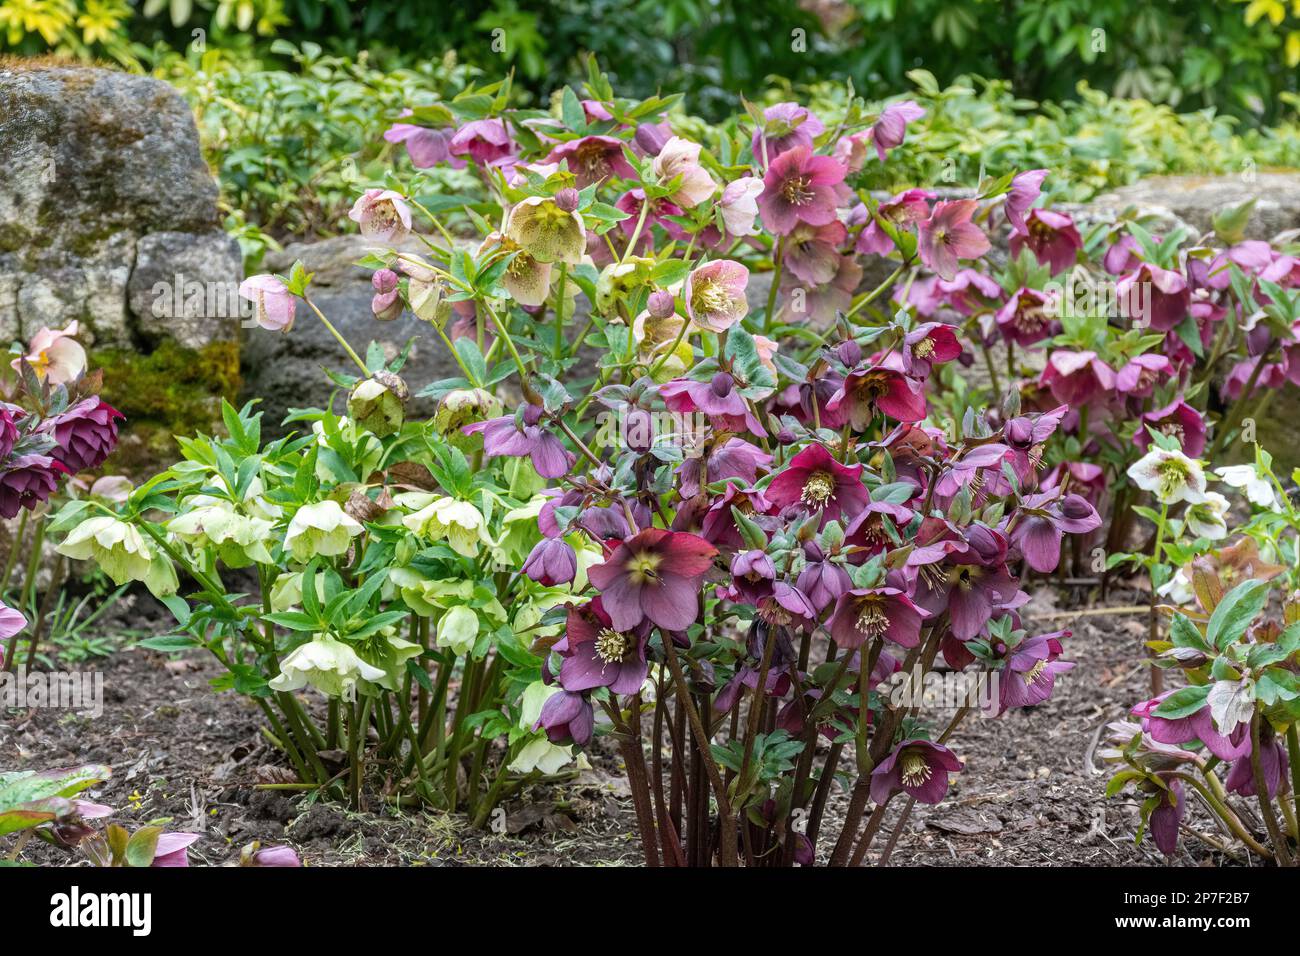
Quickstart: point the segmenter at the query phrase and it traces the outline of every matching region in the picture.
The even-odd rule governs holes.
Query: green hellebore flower
[[[381,438],[394,433],[400,429],[404,419],[404,404],[410,393],[405,384],[397,375],[384,371],[380,371],[356,385],[349,397],[347,405],[349,417],[360,427]]]
[[[281,662],[281,673],[269,682],[269,686],[275,691],[295,691],[309,684],[328,697],[340,697],[348,701],[355,700],[358,681],[377,682],[385,677],[385,671],[362,660],[351,646],[325,634],[318,634],[314,638],[295,649]]]
[[[574,265],[579,265],[586,251],[586,228],[581,215],[575,211],[564,211],[553,198],[535,196],[526,198],[512,208],[506,227],[506,235],[538,263],[546,263],[559,261]]]
[[[417,511],[403,518],[403,525],[419,536],[428,540],[445,539],[454,551],[466,557],[477,557],[480,543],[492,547],[494,541],[487,535],[485,518],[471,503],[447,497],[438,497]]]
[[[480,630],[480,625],[478,617],[474,610],[464,605],[459,605],[450,609],[438,622],[436,636],[436,645],[440,648],[450,648],[456,655],[465,655],[471,652],[477,640]]]
[[[346,553],[351,545],[351,538],[363,530],[362,525],[345,513],[339,504],[330,498],[320,502],[300,507],[291,521],[285,536],[285,543],[296,560],[305,562],[316,556],[334,556]]]
[[[135,526],[111,515],[100,515],[84,521],[75,528],[55,550],[73,560],[93,560],[118,586],[134,580],[143,582],[156,597],[162,598],[176,593],[178,582],[175,571],[166,555],[156,551]]]
[[[265,543],[270,537],[274,522],[263,518],[251,517],[239,513],[232,504],[206,496],[196,496],[185,501],[186,506],[191,508],[171,520],[167,525],[167,531],[197,548],[213,547],[222,561],[230,568],[243,568],[255,563],[272,564],[272,558]]]

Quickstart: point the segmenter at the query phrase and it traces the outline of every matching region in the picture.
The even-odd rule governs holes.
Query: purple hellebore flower
[[[659,391],[669,411],[690,413],[698,411],[708,416],[715,427],[722,431],[737,433],[747,432],[759,436],[766,436],[766,430],[750,409],[749,403],[735,387],[735,381],[729,373],[718,371],[707,383],[688,379],[674,379],[659,387]]]
[[[913,520],[914,512],[908,507],[883,501],[872,501],[846,526],[844,536],[844,544],[864,549],[853,562],[860,563],[868,555],[875,555],[895,545],[896,538],[891,536],[886,526],[887,519],[899,535]]]
[[[507,165],[513,163],[515,156],[515,146],[503,119],[484,119],[469,122],[460,128],[451,138],[449,148],[452,155],[459,156],[467,155],[480,165]]]
[[[929,614],[914,604],[904,591],[892,587],[851,589],[840,596],[826,627],[840,649],[853,649],[872,639],[886,638],[903,647],[914,647],[919,641],[921,623]]]
[[[959,641],[968,641],[978,635],[990,618],[994,607],[1013,599],[1018,591],[1018,583],[1005,567],[1008,544],[1004,535],[977,523],[967,528],[964,540],[945,520],[926,518],[914,539],[921,543],[907,557],[905,566],[915,583],[914,602],[934,616],[947,609],[953,634]]]
[[[1279,792],[1284,792],[1288,781],[1289,761],[1284,743],[1272,733],[1271,727],[1265,721],[1262,725],[1260,763],[1269,800],[1276,798]],[[1225,782],[1225,789],[1244,796],[1256,796],[1257,792],[1250,752],[1234,760]],[[1249,734],[1245,742],[1249,752],[1250,746]]]
[[[260,849],[253,853],[249,864],[258,867],[281,868],[296,868],[301,867],[301,862],[297,853],[290,846],[274,846]]]
[[[376,293],[372,296],[371,305],[372,313],[378,321],[391,321],[400,316],[404,306],[402,301],[398,284],[399,280],[396,272],[383,267],[372,274],[371,284]]]
[[[995,279],[974,269],[967,268],[959,270],[951,280],[940,279],[935,286],[936,290],[951,307],[963,315],[971,316],[984,311],[992,306],[1001,302],[1003,290]]]
[[[48,454],[73,473],[98,468],[116,447],[118,434],[117,420],[126,417],[96,395],[81,401],[62,412],[42,421],[38,430],[49,435],[58,443]]]
[[[970,221],[979,204],[971,198],[937,203],[928,219],[919,225],[918,248],[922,262],[943,279],[952,280],[957,273],[960,259],[978,259],[991,248],[991,243],[982,229]]]
[[[1028,638],[1012,649],[1002,662],[1000,671],[998,713],[1011,709],[1039,704],[1051,698],[1056,676],[1074,667],[1074,663],[1057,659],[1062,652],[1061,639],[1070,635],[1070,631],[1060,631]]]
[[[543,161],[548,164],[566,161],[569,169],[575,176],[577,188],[581,189],[614,178],[636,178],[637,173],[627,161],[623,153],[624,143],[619,139],[604,135],[589,135],[557,145]]]
[[[1082,240],[1071,218],[1063,214],[1037,208],[1030,210],[1023,224],[1023,228],[1013,231],[1010,241],[1010,254],[1017,258],[1022,248],[1029,248],[1040,264],[1049,266],[1054,275],[1074,265],[1077,253],[1082,247]]]
[[[828,410],[835,412],[842,408],[846,410],[852,427],[858,431],[866,430],[879,412],[901,422],[916,422],[925,418],[927,411],[926,397],[920,386],[910,377],[901,372],[881,365],[856,369],[848,374],[840,387],[827,403]]]
[[[800,145],[783,152],[769,166],[764,179],[764,190],[758,199],[762,220],[769,232],[781,236],[788,235],[800,221],[816,226],[828,224],[836,220],[836,209],[840,202],[841,188],[846,172],[844,166],[828,156],[814,155],[809,147]]]
[[[896,792],[905,792],[919,803],[938,804],[946,793],[950,773],[961,772],[962,762],[943,745],[922,739],[910,739],[900,743],[871,773],[870,790],[872,800],[878,805],[884,805]]]
[[[1011,541],[1019,550],[1033,570],[1043,573],[1054,571],[1059,563],[1061,545],[1064,534],[1085,534],[1101,526],[1102,521],[1094,507],[1082,496],[1071,493],[1062,497],[1055,491],[1028,495],[1022,498],[1017,513],[1020,517],[1011,533]]]
[[[902,144],[905,138],[907,125],[925,115],[925,110],[913,101],[908,100],[888,105],[881,113],[871,128],[871,134],[880,163],[886,161],[886,151]]]
[[[620,542],[604,563],[590,568],[587,577],[601,593],[604,608],[617,631],[630,631],[647,620],[665,630],[685,630],[696,620],[698,613],[698,594],[701,582],[718,551],[711,544],[694,534],[647,528],[627,540]]]
[[[1181,273],[1142,263],[1135,271],[1123,276],[1116,282],[1115,291],[1116,299],[1125,309],[1127,318],[1140,320],[1143,327],[1166,332],[1173,330],[1185,320],[1191,308],[1191,293],[1186,279]]]
[[[9,457],[19,436],[15,415],[20,418],[25,414],[20,408],[0,402],[0,461]]]
[[[1036,169],[1022,172],[1013,177],[1002,210],[1015,231],[1027,231],[1024,216],[1041,194],[1041,186],[1048,173],[1047,169]]]
[[[200,834],[192,833],[161,833],[158,838],[154,858],[150,866],[157,868],[187,868],[189,864],[187,853],[187,849],[200,838]]]
[[[1172,374],[1174,370],[1172,362],[1165,355],[1152,353],[1144,353],[1129,360],[1116,374],[1116,389],[1123,394],[1144,398],[1150,396],[1159,380]]]
[[[526,403],[515,416],[506,416],[470,424],[461,429],[465,435],[482,433],[486,457],[508,456],[513,457],[529,457],[540,476],[551,480],[567,474],[577,457],[566,450],[559,438],[544,430],[540,425],[542,408]]]
[[[1220,733],[1213,720],[1211,710],[1208,704],[1192,714],[1179,718],[1164,718],[1153,713],[1173,691],[1169,691],[1134,707],[1130,713],[1141,718],[1145,729],[1158,744],[1179,745],[1200,741],[1214,755],[1225,761],[1233,761],[1249,754],[1251,747],[1248,723],[1242,722],[1227,735]]]
[[[404,143],[412,164],[419,169],[431,168],[446,163],[457,169],[464,168],[465,160],[452,155],[450,147],[453,132],[447,129],[437,129],[411,124],[398,122],[391,126],[383,135],[384,140],[391,143]],[[412,116],[412,110],[402,110],[401,117]]]
[[[804,547],[806,562],[796,581],[796,585],[807,597],[819,614],[852,588],[852,578],[844,568],[823,556],[816,544],[809,542]]]
[[[917,378],[927,378],[934,364],[945,363],[955,359],[963,352],[954,326],[937,322],[927,322],[917,326],[905,335],[902,356],[905,374]]]
[[[779,155],[794,147],[801,146],[811,150],[814,139],[825,131],[824,123],[810,110],[794,102],[782,102],[766,108],[763,112],[764,123],[754,131],[751,140],[751,149],[755,158],[764,165],[768,165]]]
[[[1085,404],[1100,394],[1107,397],[1115,390],[1116,378],[1114,370],[1091,351],[1072,351],[1064,349],[1057,349],[1051,352],[1046,366],[1040,377],[1039,385],[1048,389],[1056,401],[1075,407]]]
[[[550,743],[561,744],[569,741],[578,746],[584,746],[591,741],[594,730],[594,710],[588,696],[583,693],[561,691],[550,696],[544,703],[534,729],[544,729]]]
[[[736,551],[743,547],[743,540],[732,513],[733,506],[746,515],[765,515],[772,508],[762,492],[754,489],[742,489],[734,483],[728,483],[724,492],[717,500],[708,505],[701,522],[701,537],[722,551]]]
[[[600,687],[608,687],[613,694],[636,694],[641,688],[649,671],[645,647],[651,629],[647,624],[628,631],[616,630],[609,615],[605,610],[601,598],[597,597],[584,606],[570,606],[567,616],[565,638],[554,647],[564,657],[556,681],[568,692],[588,691]]]
[[[870,494],[862,480],[863,465],[846,466],[837,461],[823,445],[814,442],[796,454],[774,478],[765,490],[766,499],[781,510],[799,504],[810,510],[821,510],[824,524],[846,514],[853,515],[871,503]]]
[[[836,220],[818,227],[805,223],[798,223],[787,237],[783,263],[795,277],[809,284],[819,285],[831,282],[838,272],[840,255],[838,249],[846,240],[847,232],[843,224]]]
[[[46,501],[56,488],[60,477],[68,470],[52,457],[36,454],[29,454],[17,457],[7,462],[0,473],[0,515],[6,519],[15,517],[21,508],[32,509],[36,504]]]
[[[1207,432],[1201,413],[1186,403],[1180,395],[1170,404],[1143,414],[1140,421],[1141,426],[1134,437],[1135,444],[1144,452],[1149,448],[1151,441],[1146,425],[1162,434],[1175,437],[1179,442],[1183,452],[1193,458],[1199,458],[1205,448]]]
[[[1032,345],[1054,334],[1057,324],[1054,314],[1056,308],[1051,297],[1042,291],[1022,287],[997,311],[995,319],[999,330],[1005,339],[1023,347]]]
[[[740,478],[749,483],[756,481],[760,470],[768,470],[773,460],[772,456],[744,439],[733,437],[721,445],[714,447],[703,461],[708,481],[718,481],[733,477]],[[701,458],[687,458],[679,468],[680,490],[683,498],[693,498],[700,494]]]
[[[1180,824],[1185,810],[1185,801],[1182,782],[1175,778],[1171,778],[1166,781],[1168,789],[1161,791],[1159,804],[1151,813],[1149,819],[1149,828],[1158,849],[1167,857],[1172,856],[1177,848]]]
[[[531,551],[523,565],[522,570],[529,578],[547,587],[571,583],[576,575],[576,554],[573,548],[560,537],[551,538],[544,537]]]
[[[776,572],[771,558],[763,551],[759,550],[739,551],[733,556],[730,567],[732,582],[727,595],[732,600],[748,604],[755,605],[762,599],[772,594]]]
[[[928,200],[935,199],[935,193],[916,188],[906,190],[879,204],[875,211],[876,215],[866,223],[859,235],[855,245],[855,251],[862,254],[886,255],[894,250],[894,242],[880,226],[878,220],[884,220],[900,230],[927,219],[931,213]]]

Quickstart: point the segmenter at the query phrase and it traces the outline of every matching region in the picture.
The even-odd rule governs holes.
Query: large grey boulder
[[[11,59],[0,68],[0,266],[0,341],[27,340],[41,327],[62,328],[76,320],[93,364],[105,367],[105,395],[128,416],[128,431],[119,465],[135,445],[141,452],[136,470],[145,470],[174,456],[173,432],[185,432],[217,422],[216,399],[236,386],[242,263],[238,243],[221,229],[217,185],[203,160],[194,118],[181,96],[163,81],[92,67],[40,65],[30,69]]]
[[[1213,216],[1221,210],[1238,206],[1252,199],[1256,202],[1245,231],[1245,237],[1251,239],[1268,239],[1283,231],[1300,228],[1300,172],[1258,172],[1251,169],[1237,175],[1215,176],[1164,176],[1152,177],[1099,196],[1090,204],[1094,207],[1113,207],[1119,209],[1132,205],[1156,212],[1164,212],[1187,223],[1200,232],[1211,231]]]

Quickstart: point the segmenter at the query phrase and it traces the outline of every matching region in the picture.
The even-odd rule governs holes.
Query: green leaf
[[[162,827],[143,827],[131,836],[126,846],[125,857],[128,866],[138,868],[148,868],[153,862],[156,854],[158,841],[163,832]]]
[[[1268,582],[1254,580],[1248,580],[1236,586],[1227,594],[1216,608],[1207,626],[1206,638],[1213,647],[1222,649],[1240,639],[1268,601]]]
[[[1151,714],[1170,720],[1186,717],[1200,710],[1204,707],[1210,689],[1208,685],[1182,687],[1175,691],[1160,704]]]

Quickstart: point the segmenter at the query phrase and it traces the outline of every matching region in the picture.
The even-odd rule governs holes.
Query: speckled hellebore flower
[[[745,293],[750,273],[744,264],[728,259],[720,259],[708,262],[694,269],[687,277],[683,295],[688,316],[697,326],[718,333],[724,332],[748,314],[748,305]]]
[[[346,701],[355,700],[357,683],[362,680],[372,682],[383,679],[385,672],[361,659],[353,647],[326,634],[318,634],[311,640],[301,645],[284,658],[280,666],[280,673],[268,683],[271,689],[283,692],[295,691],[309,684],[328,697],[339,697]]]
[[[712,197],[718,185],[698,161],[702,146],[673,135],[663,146],[653,161],[653,172],[659,185],[666,185],[680,176],[680,181],[674,192],[667,197],[670,201],[684,209],[690,209]]]
[[[30,509],[47,500],[57,487],[59,479],[66,473],[66,468],[50,456],[37,454],[27,454],[8,460],[0,471],[0,517],[13,518],[23,508]]]
[[[918,250],[923,263],[943,279],[950,280],[955,277],[962,259],[975,259],[984,255],[991,247],[990,241],[982,229],[970,221],[979,204],[971,198],[937,203],[928,219],[918,226]]]
[[[844,166],[829,156],[814,155],[807,146],[797,146],[779,155],[770,165],[764,177],[764,189],[758,201],[764,225],[768,231],[780,236],[788,235],[800,221],[819,227],[836,221],[836,210],[840,202],[841,187],[846,173]]]
[[[998,329],[1006,340],[1022,346],[1030,346],[1054,334],[1057,323],[1055,316],[1057,310],[1053,299],[1042,291],[1022,287],[996,312],[995,317]]]
[[[586,249],[586,229],[581,215],[573,207],[567,210],[553,197],[531,196],[517,203],[510,212],[506,228],[506,236],[537,262],[563,262],[575,266],[581,262]]]
[[[682,631],[697,619],[699,586],[718,552],[713,546],[694,534],[647,528],[617,546],[604,563],[590,568],[587,577],[601,593],[602,603],[615,631],[629,632],[647,621],[666,630]]]
[[[826,131],[824,124],[811,110],[793,102],[782,102],[763,109],[763,124],[756,127],[751,139],[751,150],[756,160],[766,165],[779,155],[796,146],[801,146],[811,149],[816,138]]]
[[[66,384],[80,376],[87,366],[86,351],[74,338],[79,332],[79,322],[74,321],[60,331],[43,327],[34,334],[28,346],[28,353],[21,358],[12,360],[12,367],[18,371],[24,358],[40,380],[47,381],[52,385]]]
[[[844,243],[847,237],[847,232],[843,224],[836,220],[824,225],[816,226],[799,222],[787,236],[783,264],[793,276],[804,282],[819,286],[832,281],[838,271],[840,254],[838,247]]]
[[[1027,638],[1009,652],[1000,664],[998,688],[998,713],[1014,708],[1036,705],[1049,699],[1053,693],[1056,676],[1075,667],[1073,662],[1058,660],[1062,650],[1061,639],[1070,636],[1070,631],[1061,631]]]
[[[800,505],[810,511],[821,511],[823,518],[823,524],[847,514],[851,517],[871,502],[870,494],[862,480],[863,465],[859,464],[848,466],[837,461],[823,445],[814,443],[803,449],[790,460],[784,469],[775,476],[765,491],[766,499],[779,508]]]
[[[345,554],[351,546],[351,538],[363,531],[362,525],[344,512],[340,504],[330,498],[317,503],[304,505],[297,510],[289,524],[284,542],[296,560],[306,562],[317,556],[332,556]]]
[[[708,416],[716,429],[737,433],[748,432],[758,436],[766,436],[767,432],[751,410],[748,402],[735,386],[735,380],[729,373],[718,371],[707,383],[688,379],[676,379],[663,384],[659,390],[668,410],[675,412],[699,412]]]
[[[567,161],[569,171],[574,174],[577,188],[582,189],[612,178],[636,178],[637,172],[625,159],[622,140],[606,135],[590,135],[567,141],[553,148],[543,162],[558,163],[562,160]]]
[[[1041,186],[1048,173],[1047,169],[1035,169],[1019,173],[1013,177],[1004,201],[1003,212],[1015,231],[1026,232],[1027,228],[1024,217],[1041,194]]]
[[[58,443],[48,454],[74,473],[99,467],[116,446],[118,433],[117,420],[126,417],[96,395],[76,403],[64,411],[41,422],[39,430],[53,438]]]
[[[897,147],[904,142],[907,126],[911,122],[925,116],[925,110],[912,100],[908,100],[888,105],[881,113],[871,128],[871,134],[880,162],[886,162],[886,151]]]
[[[864,431],[880,413],[901,422],[916,422],[925,418],[927,411],[925,395],[914,380],[901,372],[882,366],[873,366],[854,370],[846,376],[842,385],[826,404],[829,411],[836,412],[842,409],[847,410],[851,426],[858,431]]]
[[[726,232],[736,238],[759,234],[754,222],[759,213],[757,198],[765,189],[763,181],[754,177],[743,177],[725,185],[720,201],[721,212]]]
[[[1053,572],[1059,563],[1061,546],[1064,534],[1085,534],[1101,526],[1101,518],[1091,504],[1081,496],[1072,493],[1060,498],[1056,491],[1026,495],[1021,501],[1018,511],[1019,519],[1011,532],[1011,541],[1020,551],[1031,568],[1041,573]]]
[[[281,280],[273,275],[263,274],[246,278],[238,288],[239,297],[254,303],[254,319],[260,327],[269,331],[289,332],[293,326],[296,304],[296,299]]]
[[[490,458],[499,456],[518,457],[529,457],[540,477],[551,479],[566,475],[576,459],[574,455],[566,450],[561,440],[541,427],[542,409],[538,406],[527,404],[521,406],[516,415],[495,418],[465,426],[462,430],[467,435],[479,433],[483,435],[485,455]]]
[[[646,654],[646,644],[651,628],[645,624],[625,632],[615,628],[611,618],[604,608],[602,598],[598,597],[586,605],[570,607],[567,614],[565,636],[554,648],[563,658],[556,680],[567,692],[579,692],[607,686],[612,694],[634,694],[640,690],[647,676],[649,667]]]
[[[870,791],[872,799],[877,805],[884,805],[895,793],[904,792],[920,803],[935,804],[941,802],[947,790],[950,773],[961,772],[962,762],[945,746],[923,739],[912,739],[901,742],[871,773]]]
[[[1142,458],[1129,467],[1127,474],[1139,488],[1153,493],[1160,503],[1170,505],[1185,501],[1191,504],[1198,504],[1205,501],[1206,479],[1200,462],[1177,451],[1153,448]]]
[[[349,218],[358,224],[363,237],[382,243],[398,244],[410,233],[412,221],[410,210],[401,194],[394,190],[367,189],[355,202],[349,213]]]
[[[1023,248],[1028,248],[1040,263],[1049,267],[1053,274],[1061,272],[1075,264],[1077,252],[1082,248],[1082,240],[1070,216],[1034,207],[1024,219],[1023,227],[1012,232],[1009,248],[1013,257],[1018,256]]]
[[[1206,444],[1207,430],[1201,413],[1186,403],[1181,396],[1165,406],[1143,414],[1140,420],[1141,425],[1134,437],[1135,444],[1144,451],[1149,448],[1152,440],[1146,428],[1150,427],[1158,433],[1176,438],[1183,452],[1191,457],[1199,457],[1203,452]]]
[[[840,650],[857,648],[865,642],[885,638],[903,647],[914,647],[919,641],[921,622],[929,614],[915,605],[904,591],[890,587],[852,589],[840,595],[827,627]]]

